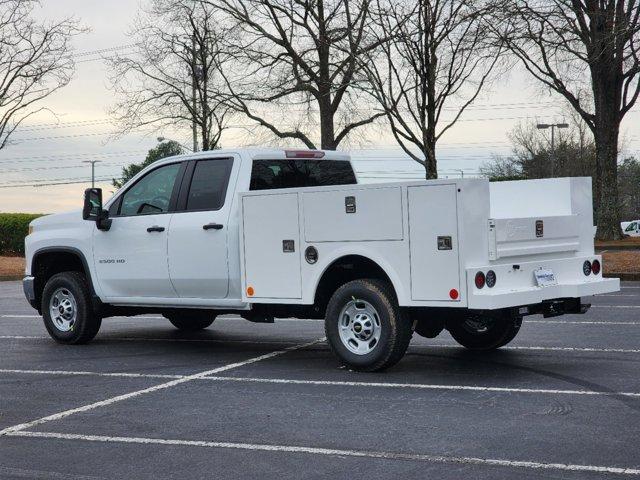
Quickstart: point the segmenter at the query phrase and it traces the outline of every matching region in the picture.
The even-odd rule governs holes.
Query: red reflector
[[[600,273],[601,267],[599,260],[595,259],[597,260],[593,260],[592,265],[592,272],[594,275],[598,275]]]
[[[458,289],[451,289],[449,293],[450,298],[454,300],[456,300],[459,296],[459,292],[456,290]]]
[[[286,158],[312,159],[317,159],[325,157],[325,152],[321,151],[309,150],[286,150],[285,153]]]
[[[476,288],[481,289],[484,287],[485,283],[485,274],[480,271],[476,273],[475,278],[475,284]]]

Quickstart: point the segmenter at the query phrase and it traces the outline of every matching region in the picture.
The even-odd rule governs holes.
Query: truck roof
[[[349,154],[345,152],[325,150],[299,149],[286,149],[259,147],[252,147],[248,148],[232,148],[198,152],[163,158],[161,162],[178,160],[183,161],[201,158],[206,158],[215,155],[239,155],[252,160],[271,159],[269,160],[280,159],[317,160],[337,160],[350,161],[351,159]]]

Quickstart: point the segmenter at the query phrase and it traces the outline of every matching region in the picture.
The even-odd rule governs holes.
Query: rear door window
[[[219,210],[224,205],[227,188],[231,171],[233,164],[233,158],[224,159],[202,160],[196,163],[194,169],[187,198],[186,207],[186,211]]]
[[[348,185],[358,183],[349,161],[325,160],[295,160],[289,159],[281,160],[254,160],[252,168],[250,190],[259,190],[336,185]]]

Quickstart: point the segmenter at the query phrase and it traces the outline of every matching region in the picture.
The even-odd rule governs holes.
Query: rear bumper
[[[527,305],[536,305],[550,300],[585,297],[600,294],[615,292],[620,290],[620,280],[616,278],[602,278],[601,274],[585,277],[581,271],[582,262],[586,259],[600,258],[595,255],[590,257],[582,258],[560,259],[549,261],[520,263],[515,269],[513,265],[493,265],[489,267],[467,269],[468,308],[490,310]],[[494,288],[485,287],[478,290],[473,283],[476,270],[486,270],[493,269],[497,275],[497,282]],[[559,284],[545,287],[538,287],[535,283],[533,271],[540,267],[553,269]]]
[[[26,298],[29,303],[33,308],[37,309],[36,303],[35,292],[34,281],[35,283],[35,278],[31,276],[28,276],[23,278],[23,290]]]

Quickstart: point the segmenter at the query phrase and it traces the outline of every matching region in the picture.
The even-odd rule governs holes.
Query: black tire
[[[41,310],[45,326],[49,334],[55,341],[65,344],[82,344],[90,342],[97,334],[101,325],[101,318],[93,312],[91,300],[91,288],[84,274],[76,271],[57,273],[47,281],[42,293]],[[61,311],[59,316],[52,317],[52,308],[65,308],[58,298],[64,298],[70,305],[71,309],[64,314],[70,316],[70,311],[75,311],[75,318],[67,320],[63,315]],[[52,301],[54,295],[56,299]]]
[[[214,321],[217,315],[213,312],[192,311],[186,310],[185,311],[166,313],[162,315],[168,319],[173,326],[182,331],[199,331],[208,328]]]
[[[479,317],[470,315],[468,318],[449,322],[447,328],[454,339],[461,345],[469,349],[479,351],[488,351],[497,349],[507,344],[513,340],[519,332],[521,324],[521,318],[514,319],[506,316]],[[483,328],[476,328],[480,321],[484,324]]]
[[[327,307],[325,321],[325,332],[330,347],[334,354],[348,367],[354,370],[367,372],[380,371],[395,365],[404,355],[407,349],[413,333],[411,323],[399,306],[391,287],[385,282],[374,279],[358,279],[350,282],[340,287],[332,296]],[[371,349],[368,353],[357,354],[350,350],[341,339],[339,323],[344,320],[340,318],[343,310],[353,302],[357,310],[359,301],[374,308],[379,326],[379,340],[375,341],[365,340]]]

